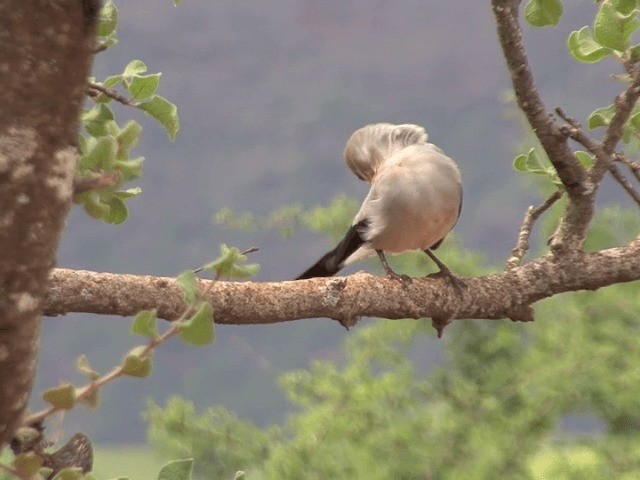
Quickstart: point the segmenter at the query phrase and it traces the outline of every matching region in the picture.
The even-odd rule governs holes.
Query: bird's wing
[[[394,253],[415,249],[426,249],[442,240],[455,224],[460,212],[461,198],[461,176],[456,164],[447,156],[430,146],[424,145],[414,145],[404,149],[385,161],[373,179],[372,186],[353,222],[358,223],[366,220],[368,226],[361,232],[368,248]],[[351,257],[346,263],[351,263]]]

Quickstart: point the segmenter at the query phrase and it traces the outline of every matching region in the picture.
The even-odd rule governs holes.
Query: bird
[[[344,158],[349,169],[360,179],[370,184],[370,189],[344,238],[331,250],[295,279],[333,276],[346,266],[370,256],[377,254],[388,277],[403,280],[410,279],[405,275],[400,275],[393,271],[386,260],[385,253],[395,254],[413,250],[423,250],[441,270],[434,275],[446,275],[457,288],[461,288],[461,282],[433,253],[456,224],[461,212],[463,195],[461,173],[458,165],[437,146],[427,142],[427,133],[422,126],[411,124],[376,123],[364,126],[353,133],[346,143]]]

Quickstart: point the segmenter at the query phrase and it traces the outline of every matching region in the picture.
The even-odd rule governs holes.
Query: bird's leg
[[[391,269],[382,250],[375,250],[382,263],[386,274],[388,278],[399,280],[403,282],[410,282],[412,277],[402,274],[398,274]]]
[[[432,259],[435,264],[439,267],[440,271],[434,274],[429,275],[429,277],[436,276],[446,276],[451,282],[456,289],[461,293],[464,289],[464,283],[450,271],[446,265],[437,258],[430,248],[423,251]]]

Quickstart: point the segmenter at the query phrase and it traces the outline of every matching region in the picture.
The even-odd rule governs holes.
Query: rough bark
[[[0,393],[0,448],[8,441],[28,401],[34,373],[38,347],[42,301],[46,292],[49,274],[54,265],[55,253],[72,197],[72,185],[77,156],[75,148],[79,125],[78,119],[85,91],[95,38],[95,17],[99,4],[95,2],[75,0],[38,1],[4,0],[0,5]]]
[[[464,280],[465,287],[462,295],[444,278],[417,278],[408,283],[362,273],[353,276],[273,283],[219,281],[211,287],[209,280],[200,280],[201,291],[208,290],[207,299],[212,303],[216,324],[269,324],[307,318],[324,317],[336,319],[346,326],[351,326],[362,316],[391,318],[482,319],[510,318],[517,321],[533,320],[532,303],[559,293],[580,290],[592,290],[609,285],[640,279],[640,237],[627,245],[592,253],[576,252],[557,257],[548,255],[502,273]],[[185,308],[181,292],[172,278],[56,269],[51,274],[51,286],[44,309],[45,314],[52,316],[75,312],[130,316],[141,310],[156,308],[161,319],[174,320]]]

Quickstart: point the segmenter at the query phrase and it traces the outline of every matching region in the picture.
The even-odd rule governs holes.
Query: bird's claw
[[[399,274],[390,269],[385,272],[387,273],[386,274],[387,278],[398,281],[404,284],[411,283],[413,278],[405,274]]]
[[[448,270],[440,270],[440,271],[427,275],[426,278],[447,278],[457,291],[461,294],[463,293],[466,287],[464,280],[454,275]]]

